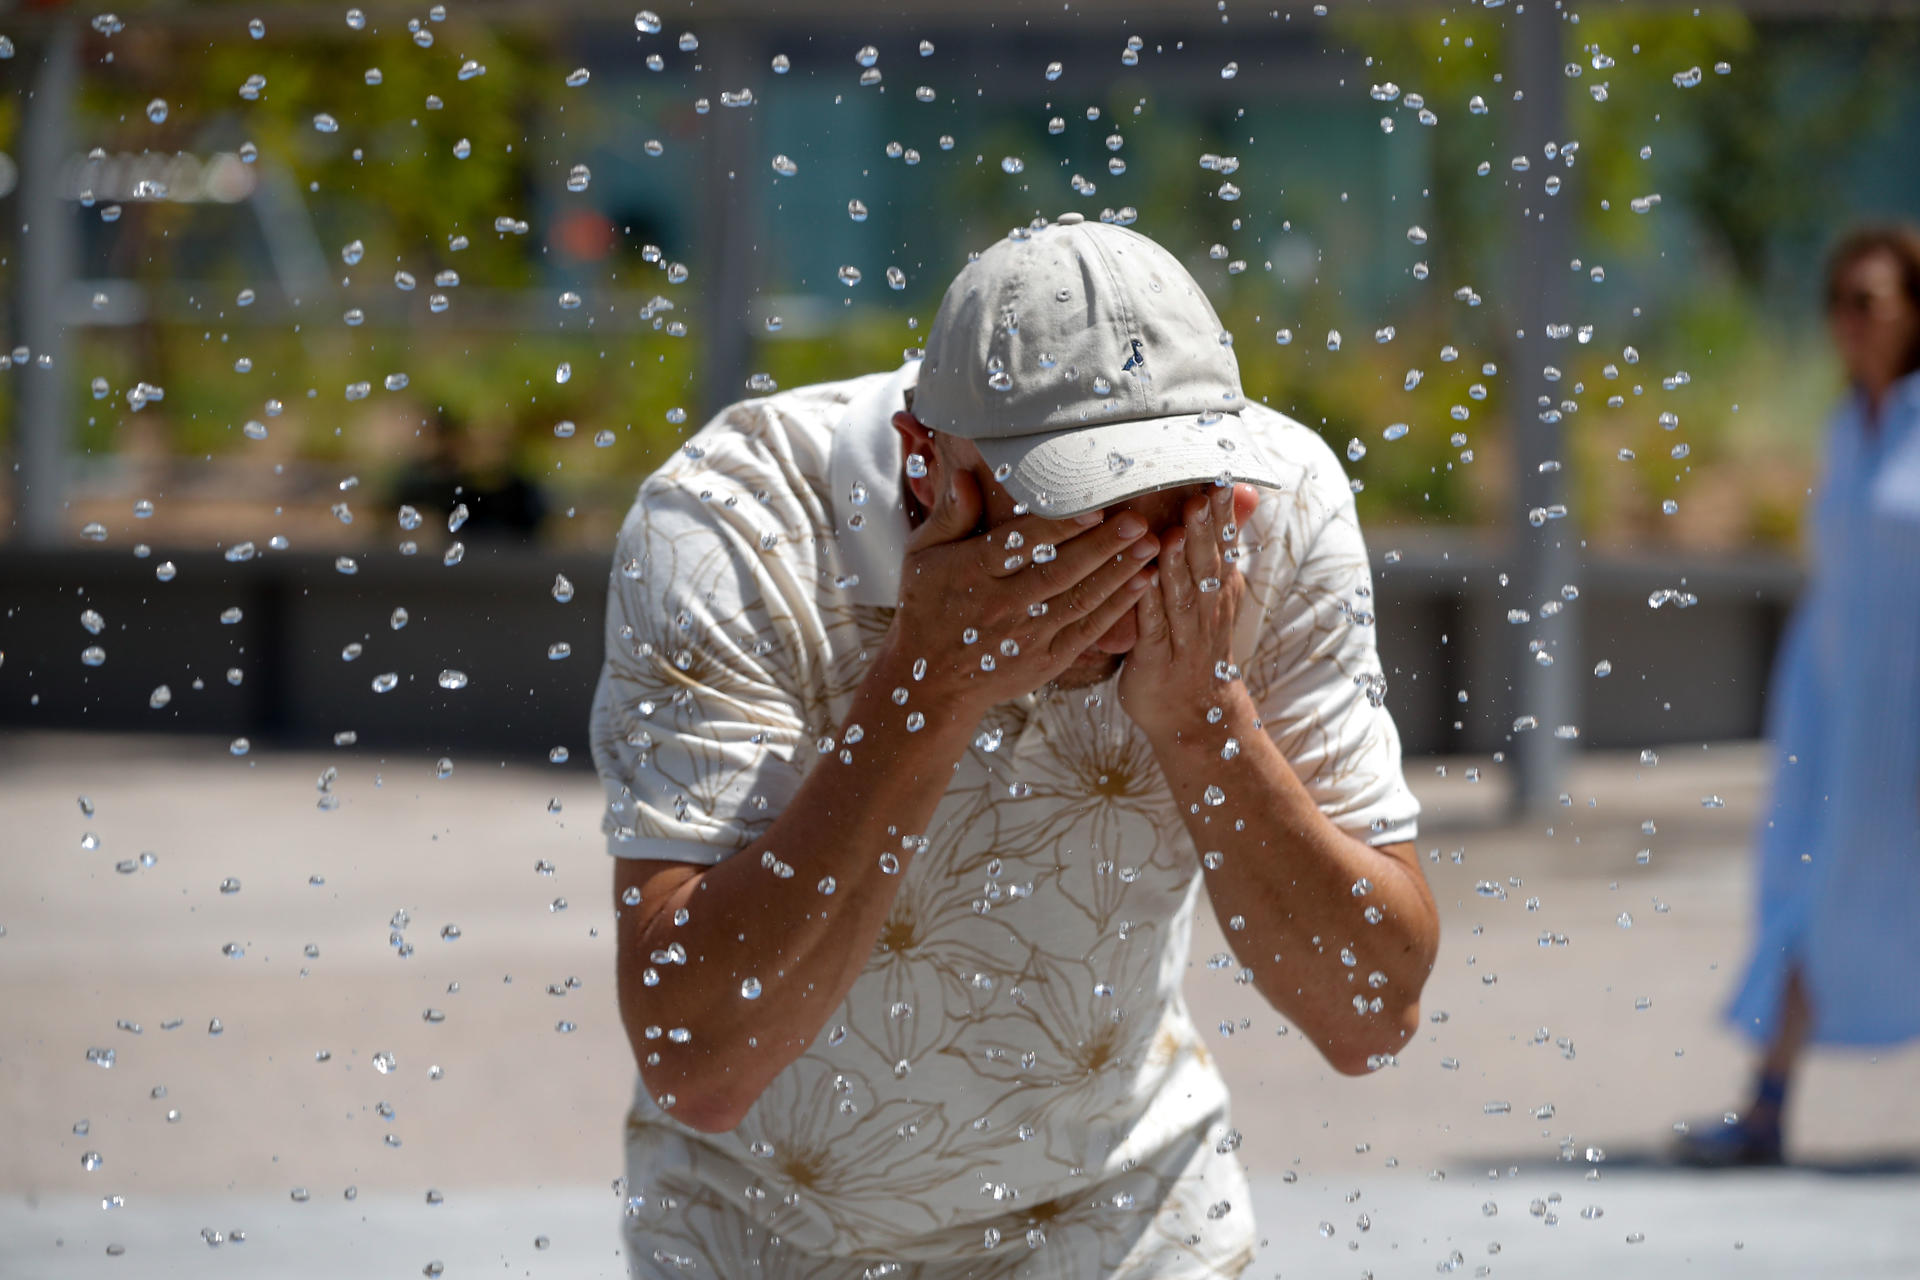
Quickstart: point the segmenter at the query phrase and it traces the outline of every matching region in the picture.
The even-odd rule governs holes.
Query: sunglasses
[[[1828,296],[1828,309],[1833,312],[1863,316],[1888,313],[1897,306],[1899,298],[1896,294],[1860,289],[1838,291]]]

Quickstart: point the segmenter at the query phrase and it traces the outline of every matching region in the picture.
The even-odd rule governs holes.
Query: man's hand
[[[1142,565],[1160,550],[1141,517],[1126,512],[1108,522],[1099,511],[1066,520],[1024,515],[976,535],[983,508],[981,492],[972,474],[954,469],[927,520],[912,535],[903,567],[902,602],[887,643],[919,673],[909,702],[929,715],[960,713],[976,718],[994,705],[1032,691],[1058,675],[1141,599],[1150,576]]]
[[[1153,585],[1140,596],[1137,606],[1138,639],[1126,658],[1117,689],[1122,706],[1150,738],[1196,724],[1208,706],[1221,704],[1229,685],[1238,680],[1237,656],[1231,651],[1235,624],[1246,587],[1241,572],[1225,553],[1238,545],[1238,524],[1251,516],[1259,498],[1250,486],[1236,485],[1189,498],[1182,513],[1184,525],[1165,536]]]

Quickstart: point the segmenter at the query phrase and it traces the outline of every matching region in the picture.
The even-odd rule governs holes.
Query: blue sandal
[[[1743,1117],[1732,1125],[1716,1119],[1694,1126],[1677,1140],[1674,1156],[1677,1162],[1689,1166],[1707,1168],[1775,1166],[1784,1164],[1782,1133],[1779,1121],[1758,1125]]]

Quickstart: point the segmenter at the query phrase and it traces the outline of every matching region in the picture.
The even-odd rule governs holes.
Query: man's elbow
[[[1358,1077],[1371,1074],[1384,1066],[1391,1054],[1384,1055],[1363,1049],[1342,1047],[1337,1049],[1329,1049],[1326,1054],[1328,1061],[1340,1074],[1350,1077]]]
[[[743,1100],[711,1087],[690,1089],[685,1079],[667,1079],[656,1065],[651,1076],[647,1067],[641,1066],[642,1081],[657,1106],[675,1122],[705,1134],[719,1134],[732,1131],[740,1124],[751,1107],[752,1100]]]
[[[1343,1075],[1354,1077],[1369,1075],[1394,1064],[1403,1046],[1411,1040],[1419,1024],[1419,1005],[1414,1002],[1403,1006],[1392,1019],[1381,1019],[1381,1024],[1358,1030],[1338,1041],[1322,1044],[1322,1051],[1329,1064]]]
[[[696,1099],[676,1101],[665,1113],[677,1122],[703,1134],[717,1135],[731,1132],[744,1120],[747,1108],[734,1107],[716,1099]]]

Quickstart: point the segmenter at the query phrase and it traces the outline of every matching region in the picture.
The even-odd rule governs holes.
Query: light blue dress
[[[1891,387],[1876,432],[1866,430],[1864,400],[1857,392],[1835,412],[1827,436],[1823,477],[1814,508],[1812,576],[1785,634],[1771,680],[1767,729],[1773,748],[1772,791],[1756,832],[1759,872],[1754,942],[1743,983],[1722,1014],[1739,1032],[1764,1045],[1775,1034],[1788,967],[1798,960],[1813,1010],[1811,1045],[1888,1046],[1920,1035],[1920,372]]]

